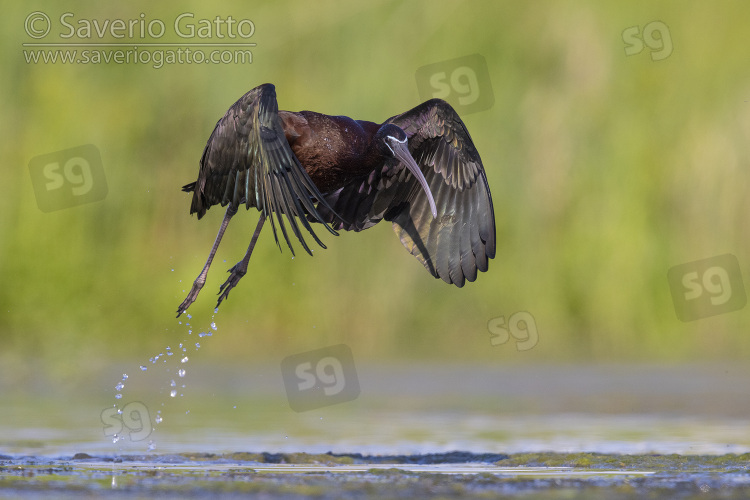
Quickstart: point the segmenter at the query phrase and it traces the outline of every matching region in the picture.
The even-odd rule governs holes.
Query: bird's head
[[[375,138],[378,148],[384,156],[394,159],[404,164],[409,171],[413,174],[422,187],[427,197],[433,218],[437,218],[437,213],[434,199],[428,184],[419,166],[413,158],[409,149],[408,141],[408,137],[404,130],[393,124],[389,123],[382,126],[376,134]]]

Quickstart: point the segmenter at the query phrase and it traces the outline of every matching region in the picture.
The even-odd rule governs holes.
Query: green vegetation
[[[748,6],[744,3],[629,2],[618,6],[596,2],[489,2],[466,3],[384,2],[316,4],[225,2],[219,7],[191,1],[177,8],[157,3],[49,5],[54,30],[45,41],[60,42],[60,14],[74,12],[72,19],[162,19],[167,27],[182,12],[192,12],[197,19],[250,18],[255,26],[252,64],[172,64],[156,69],[147,64],[27,64],[20,44],[35,41],[23,32],[29,7],[8,4],[2,20],[0,131],[4,140],[0,212],[0,379],[9,386],[44,373],[64,380],[117,359],[141,358],[187,337],[187,329],[173,314],[204,262],[224,211],[215,208],[200,222],[189,216],[189,198],[179,188],[197,177],[198,159],[215,122],[240,95],[264,81],[276,84],[280,109],[306,109],[379,121],[420,103],[414,72],[425,65],[477,53],[487,61],[495,103],[490,109],[462,116],[484,160],[496,210],[498,249],[487,273],[461,290],[432,279],[401,246],[386,223],[360,234],[321,235],[329,249],[315,251],[315,257],[278,251],[269,232],[262,234],[246,276],[215,318],[219,327],[200,354],[222,360],[280,359],[293,353],[346,342],[360,361],[431,359],[480,362],[549,361],[679,361],[747,359],[750,354],[750,308],[685,324],[676,318],[666,276],[671,266],[727,253],[735,254],[746,273],[750,261],[748,137],[750,133],[750,87],[746,38]],[[109,193],[102,201],[47,213],[38,208],[27,165],[33,157],[85,144],[94,144],[101,153]],[[201,296],[191,309],[194,334],[207,329],[224,272],[242,257],[258,217],[254,210],[234,218]],[[540,333],[536,348],[518,353],[513,342],[492,347],[487,326],[489,319],[529,310]],[[652,60],[649,49],[627,57],[622,31],[659,20],[667,24],[674,51],[664,60]],[[161,42],[183,42],[170,31]]]
[[[666,455],[651,454],[647,455],[628,455],[593,453],[553,453],[530,453],[514,454],[503,460],[498,461],[495,465],[511,467],[519,466],[536,467],[567,467],[601,469],[660,471],[676,472],[681,471],[727,471],[747,473],[750,466],[750,454],[700,455],[680,455],[676,454]]]

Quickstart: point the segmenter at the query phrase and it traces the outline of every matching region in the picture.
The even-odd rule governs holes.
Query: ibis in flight
[[[249,259],[264,224],[268,219],[280,250],[282,237],[294,255],[291,239],[297,239],[306,252],[312,254],[303,232],[325,249],[310,223],[318,223],[335,236],[339,230],[362,231],[384,219],[391,222],[402,244],[434,277],[459,287],[476,279],[478,271],[488,271],[488,260],[495,256],[495,222],[491,196],[482,160],[462,120],[447,102],[433,98],[380,124],[341,116],[330,116],[310,111],[291,112],[278,110],[274,85],[263,83],[238,99],[217,123],[203,151],[197,180],[181,188],[192,195],[190,213],[202,218],[210,207],[217,204],[228,207],[206,263],[177,312],[178,318],[197,299],[226,228],[240,206],[255,207],[261,214],[245,256],[229,270],[230,276],[220,288],[217,308],[246,273]]]

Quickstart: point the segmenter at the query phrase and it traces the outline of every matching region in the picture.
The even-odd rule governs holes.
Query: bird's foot
[[[177,317],[178,317],[187,310],[190,305],[195,301],[199,293],[205,282],[206,281],[202,281],[196,280],[193,284],[191,289],[186,298],[179,306],[177,312]]]
[[[220,288],[220,293],[216,307],[218,308],[221,302],[228,297],[229,292],[238,284],[240,280],[246,273],[247,269],[247,264],[243,265],[243,262],[239,262],[229,270],[230,275],[229,277]]]

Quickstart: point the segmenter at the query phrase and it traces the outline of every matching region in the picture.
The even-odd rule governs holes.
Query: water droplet
[[[158,424],[162,422],[163,420],[162,416],[159,414],[157,414],[155,418],[155,422]]]
[[[114,434],[112,440],[113,444],[118,442],[120,438],[117,434]]]
[[[191,314],[187,314],[187,317],[189,320],[193,318],[192,317]]]
[[[199,349],[201,347],[199,343],[197,341],[195,344],[196,349]]]
[[[126,380],[128,379],[128,375],[127,374],[123,374],[122,380]]]
[[[212,322],[210,325],[213,330],[215,331],[217,330],[217,326],[215,322]]]
[[[142,365],[140,365],[141,372],[142,371],[146,371],[147,369],[147,367]]]
[[[117,399],[121,399],[122,398],[122,394],[119,393],[115,395],[116,400]]]
[[[153,451],[156,447],[153,441],[150,441],[147,450],[149,451]]]
[[[181,368],[178,372],[178,376],[180,377],[184,377],[186,373],[186,370],[182,369]]]
[[[175,387],[176,385],[176,384],[175,380],[171,380],[170,385],[171,387]]]
[[[238,407],[235,405],[234,404],[233,409],[236,409]]]
[[[212,336],[212,333],[208,332],[201,332],[200,334],[199,332],[199,337],[208,337]]]
[[[185,363],[187,362],[189,358],[186,356],[181,359],[181,363]]]
[[[177,391],[173,389],[170,393],[170,396],[174,398],[175,396],[176,398]]]
[[[123,389],[124,388],[124,384],[121,382],[119,382],[115,387],[116,390],[119,391]]]

